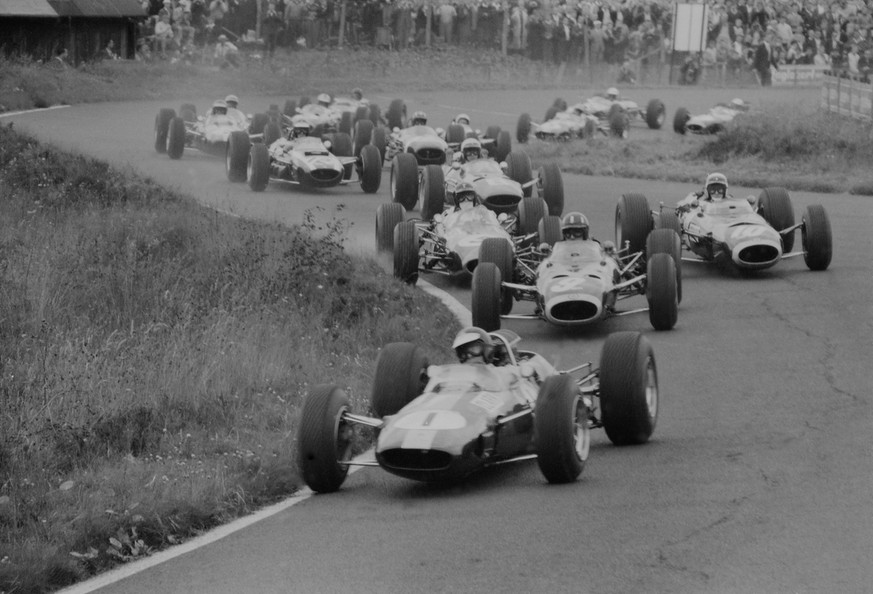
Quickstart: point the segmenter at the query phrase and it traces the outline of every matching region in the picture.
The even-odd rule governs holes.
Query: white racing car
[[[226,113],[228,108],[226,104],[219,106],[222,101],[216,101],[210,110],[223,109],[223,114],[212,114],[208,116],[197,116],[196,107],[192,104],[182,104],[178,116],[173,108],[161,108],[155,119],[154,137],[156,153],[166,154],[172,159],[176,160],[182,157],[186,148],[196,149],[207,154],[223,157],[226,153],[229,138],[232,132],[239,131],[246,132],[250,142],[261,142],[264,129],[269,120],[268,114],[257,114],[238,118],[232,117]]]
[[[738,97],[727,103],[718,104],[705,113],[697,115],[691,115],[685,107],[679,107],[674,115],[673,128],[676,133],[683,134],[689,133],[702,135],[717,134],[723,131],[728,124],[741,114],[747,113],[750,105]]]

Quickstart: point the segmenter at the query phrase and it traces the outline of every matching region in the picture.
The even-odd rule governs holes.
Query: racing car
[[[671,208],[662,205],[648,220],[641,219],[633,223],[641,228],[655,227],[673,229],[680,235],[683,246],[694,255],[683,260],[695,262],[712,262],[723,265],[732,265],[740,270],[749,271],[764,270],[785,259],[802,256],[809,270],[819,271],[827,269],[832,259],[832,234],[828,215],[821,204],[807,205],[799,223],[795,223],[795,217],[789,194],[784,188],[771,187],[763,189],[758,197],[736,198],[728,196],[721,200],[707,200],[697,192],[687,195],[682,206]],[[649,207],[644,196],[639,196],[635,208],[641,211]],[[795,232],[800,229],[802,249],[794,252]]]
[[[381,181],[381,165],[377,148],[367,145],[358,157],[352,155],[352,142],[346,133],[327,134],[323,139],[309,136],[293,139],[283,136],[270,144],[262,143],[249,144],[244,132],[233,132],[230,137],[226,159],[226,173],[230,182],[247,182],[253,191],[263,191],[271,181],[283,182],[308,188],[326,188],[353,183],[352,175],[355,171],[362,189],[365,193],[375,193],[379,188]],[[265,137],[279,134],[278,130],[269,130],[279,125],[271,121],[265,130]]]
[[[733,121],[736,116],[745,113],[749,110],[749,105],[740,98],[734,98],[728,103],[722,103],[718,104],[705,113],[692,116],[686,108],[681,107],[676,110],[673,121],[673,128],[676,133],[683,134],[689,133],[702,135],[715,134],[722,132],[727,124]]]
[[[320,137],[325,134],[338,132],[352,135],[356,121],[368,120],[377,125],[381,122],[381,112],[379,106],[364,99],[341,97],[333,97],[326,93],[320,93],[316,99],[316,103],[312,103],[308,96],[301,97],[299,101],[287,100],[283,110],[283,121],[284,127],[290,126],[291,120],[295,115],[302,115],[313,125],[312,136]]]
[[[505,329],[485,335],[494,348],[490,363],[431,365],[421,348],[412,343],[390,343],[383,348],[377,361],[368,415],[353,412],[347,392],[336,384],[318,385],[307,394],[302,407],[297,442],[297,465],[305,483],[315,492],[324,493],[339,491],[351,466],[379,466],[396,476],[432,484],[456,482],[485,467],[535,458],[548,483],[571,483],[582,473],[589,454],[591,429],[604,428],[608,438],[616,445],[642,444],[649,440],[657,423],[659,403],[657,368],[651,344],[640,333],[622,332],[608,336],[601,352],[599,368],[590,362],[539,378],[531,370],[539,354],[518,349],[519,335]],[[376,432],[375,459],[352,458],[357,426],[371,427]],[[461,332],[485,332],[471,328]]]
[[[212,118],[197,115],[196,108],[193,104],[182,104],[178,116],[173,108],[162,108],[156,116],[154,132],[156,153],[166,154],[173,160],[182,158],[185,148],[194,148],[211,155],[223,157],[226,153],[229,136],[233,131],[247,131],[250,142],[262,142],[264,129],[270,118],[264,113],[247,116],[246,121],[242,122],[230,117]]]
[[[540,245],[516,258],[513,266],[508,266],[509,254],[500,254],[499,248],[483,245],[480,261],[473,274],[472,285],[472,318],[474,324],[488,330],[497,330],[501,324],[501,317],[516,319],[541,319],[558,326],[577,327],[592,324],[610,317],[630,314],[648,310],[651,325],[657,330],[673,329],[678,317],[678,305],[680,300],[681,262],[679,258],[679,236],[671,229],[659,229],[652,231],[647,238],[644,251],[618,250],[610,240],[602,243],[588,237],[588,220],[579,212],[565,214],[563,223],[560,217],[546,215],[539,224]],[[643,294],[648,302],[648,308],[618,311],[616,302]],[[534,314],[510,314],[514,300],[535,302]]]
[[[492,157],[498,161],[504,161],[512,149],[512,140],[510,132],[501,130],[500,126],[494,125],[487,127],[484,133],[479,129],[474,129],[470,124],[471,120],[467,114],[461,113],[456,116],[445,130],[444,135],[450,149],[454,151],[459,150],[461,143],[468,138],[476,138]]]

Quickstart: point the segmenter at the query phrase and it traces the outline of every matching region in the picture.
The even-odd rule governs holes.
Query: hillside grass
[[[291,228],[244,221],[212,212],[147,180],[87,158],[59,153],[3,126],[0,139],[0,365],[0,592],[46,592],[74,582],[105,568],[177,542],[294,492],[302,485],[294,463],[298,408],[309,385],[334,382],[348,390],[356,410],[367,411],[375,358],[382,344],[403,339],[420,344],[434,361],[444,360],[458,323],[435,299],[396,281],[373,261],[349,256],[343,249],[344,230],[338,222],[318,230],[313,223]]]

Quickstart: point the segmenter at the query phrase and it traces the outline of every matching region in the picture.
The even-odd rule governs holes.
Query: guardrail
[[[826,111],[866,121],[873,121],[873,84],[850,78],[845,78],[827,74],[822,79],[820,108]]]
[[[782,65],[777,69],[772,71],[772,84],[775,86],[808,86],[820,84],[823,79],[828,67],[824,66],[791,64],[793,65]]]

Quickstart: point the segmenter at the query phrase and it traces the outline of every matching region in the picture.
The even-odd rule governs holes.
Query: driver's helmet
[[[363,99],[363,93],[361,89],[356,87],[352,91],[352,96],[355,100],[360,101]]]
[[[237,108],[239,101],[238,97],[235,95],[231,94],[226,97],[225,100],[226,103],[229,108]]]
[[[294,139],[308,136],[311,131],[311,125],[308,120],[298,117],[292,118],[292,128],[289,134],[289,139]]]
[[[411,122],[413,126],[418,125],[427,125],[427,116],[425,112],[421,111],[417,111],[413,114]]]
[[[326,93],[322,93],[317,96],[317,103],[323,107],[327,107],[330,105],[331,101],[330,95]]]
[[[739,110],[745,110],[747,107],[746,103],[742,99],[738,98],[735,98],[730,101],[730,107]]]
[[[479,159],[482,153],[481,148],[481,144],[479,140],[475,138],[466,138],[461,144],[460,149],[464,157],[464,161],[469,161]]]
[[[226,115],[228,108],[227,102],[224,100],[216,100],[213,104],[211,110],[211,115]]]
[[[561,229],[564,240],[572,240],[581,239],[585,240],[589,239],[589,223],[586,217],[580,212],[570,212],[563,216],[561,222]]]
[[[468,327],[463,329],[457,334],[453,343],[453,347],[460,363],[483,363],[487,364],[492,362],[494,350],[494,342],[490,335],[482,329],[477,327]]]
[[[607,89],[606,93],[606,97],[609,99],[614,101],[619,99],[619,92],[617,88],[615,87],[611,87]]]
[[[455,191],[455,204],[456,210],[471,208],[479,204],[478,197],[472,185],[463,181],[462,183],[458,185]]]
[[[705,183],[705,197],[711,200],[720,200],[725,198],[727,194],[728,183],[725,175],[720,173],[712,173],[707,176]]]
[[[469,126],[471,121],[470,117],[466,114],[461,113],[463,114],[458,114],[455,119],[455,123]]]

